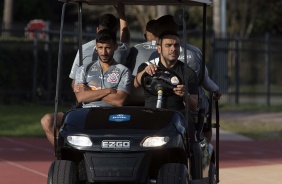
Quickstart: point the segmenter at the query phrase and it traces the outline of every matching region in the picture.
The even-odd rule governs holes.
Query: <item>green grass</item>
[[[282,140],[282,123],[264,122],[250,122],[230,121],[226,121],[226,120],[220,122],[220,127],[224,130],[226,130],[235,133],[241,134],[251,138],[254,140]]]
[[[272,122],[270,120],[266,119],[265,120],[255,121],[250,121],[228,120],[222,120],[220,123],[220,127],[225,130],[243,135],[247,136],[255,140],[282,140],[282,123]],[[251,105],[245,104],[243,105],[224,105],[220,106],[220,110],[222,111],[226,110],[239,111],[249,111],[270,112],[282,112],[282,105],[277,105],[268,107],[264,105]]]
[[[282,110],[282,105],[273,105],[268,107],[265,105],[256,105],[250,104],[234,105],[236,104],[230,105],[224,104],[219,106],[220,110],[243,110],[256,111],[273,112],[281,112]]]
[[[266,89],[264,85],[262,84],[257,84],[253,85],[250,84],[246,85],[240,85],[239,92],[242,93],[246,92],[248,93],[254,91],[257,93],[259,92],[263,93],[266,92]],[[271,85],[270,87],[271,93],[281,93],[282,89],[282,87],[279,85]],[[229,90],[234,92],[235,91],[235,87],[236,86],[232,85]]]
[[[45,114],[54,112],[54,105],[52,106],[34,105],[28,104],[30,105],[11,105],[3,106],[5,105],[0,105],[0,110],[1,114],[0,119],[0,136],[21,137],[40,137],[45,136],[45,135],[42,129],[40,122],[41,117]],[[61,107],[60,106],[59,111],[64,111],[70,108],[68,107]]]

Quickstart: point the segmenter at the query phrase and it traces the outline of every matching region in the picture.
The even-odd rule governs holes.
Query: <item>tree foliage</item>
[[[253,34],[259,34],[267,32],[274,34],[281,34],[282,30],[282,25],[280,24],[282,21],[282,1],[272,0],[264,1],[266,0],[235,0],[237,1],[226,0],[227,6],[227,30],[229,35],[232,36],[238,34],[243,37],[247,37]],[[26,22],[33,19],[42,19],[60,23],[62,2],[55,0],[41,1],[43,0],[15,0],[13,7],[13,18],[14,22]],[[159,17],[158,8],[157,6],[136,6],[128,5],[126,7],[130,28],[139,30],[143,30],[146,23],[149,19],[154,19]],[[100,15],[106,12],[116,14],[112,6],[95,6],[91,7],[87,6],[82,6],[86,10],[83,15],[86,23],[95,22]],[[198,6],[197,7],[189,8],[190,16],[189,24],[190,28],[196,28],[201,26],[201,18],[202,14]],[[73,22],[77,20],[77,10],[75,6],[69,6],[66,10],[66,21]],[[4,1],[0,1],[0,17],[2,21],[3,15]],[[167,12],[171,14],[179,7],[168,8]],[[211,13],[208,13],[208,24],[212,23],[211,19],[213,18]],[[209,12],[211,8],[208,8]],[[211,28],[210,24],[208,28]]]
[[[281,34],[282,30],[282,26],[278,23],[282,22],[282,10],[281,12],[282,5],[282,1],[270,0],[267,1],[263,0],[247,0],[249,1],[241,0],[235,1],[227,1],[227,22],[228,32],[230,36],[237,34],[241,37],[248,37],[253,34],[259,34],[267,32],[274,34]]]

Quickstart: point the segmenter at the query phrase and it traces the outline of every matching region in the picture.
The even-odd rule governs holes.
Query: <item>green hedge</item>
[[[34,101],[32,102],[41,101],[53,101],[55,93],[57,73],[58,51],[58,43],[50,43],[47,50],[46,42],[38,42],[37,47],[35,47],[33,41],[0,41],[0,103],[19,103],[29,101],[27,102]],[[75,99],[71,89],[71,81],[68,76],[76,53],[75,43],[64,44],[62,67],[61,86],[63,96],[62,101],[71,101]]]

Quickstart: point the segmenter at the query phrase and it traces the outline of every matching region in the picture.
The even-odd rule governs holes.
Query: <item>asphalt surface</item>
[[[278,184],[282,183],[281,179],[282,163],[282,148],[281,150],[282,142],[280,141],[255,141],[248,137],[221,130],[220,129],[219,159],[219,166],[220,168],[219,173],[220,183],[227,184],[266,184]],[[282,112],[269,112],[247,111],[224,111],[220,113],[220,120],[231,120],[249,122],[269,122],[282,123]],[[215,131],[213,131],[213,141],[215,141]]]

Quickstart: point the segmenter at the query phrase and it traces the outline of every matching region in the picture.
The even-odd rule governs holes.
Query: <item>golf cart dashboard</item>
[[[212,4],[211,0],[122,0],[122,2],[122,3],[126,5],[175,5],[182,4],[195,6],[204,5],[202,4],[210,5]],[[74,3],[84,3],[92,5],[114,5],[120,2],[121,2],[120,0],[58,0],[58,1]]]
[[[67,125],[81,129],[90,130],[108,129],[113,130],[122,129],[143,130],[158,130],[162,129],[168,125],[173,123],[178,125],[179,127],[183,127],[184,122],[184,118],[182,114],[178,112],[170,110],[164,109],[148,109],[141,107],[117,107],[113,108],[101,107],[94,107],[92,108],[84,108],[71,110],[68,112],[66,114],[63,122]]]

